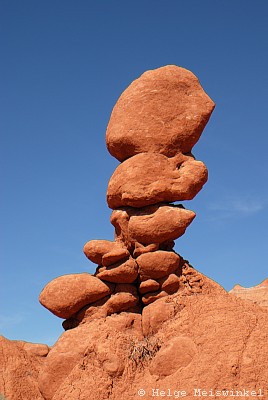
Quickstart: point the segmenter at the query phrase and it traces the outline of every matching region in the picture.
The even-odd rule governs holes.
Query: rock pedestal
[[[163,297],[168,296],[180,290],[181,283],[181,272],[187,262],[173,250],[176,239],[182,236],[195,217],[194,212],[174,203],[193,199],[207,181],[208,173],[204,163],[195,159],[191,150],[198,140],[214,108],[214,104],[204,91],[195,75],[183,68],[172,65],[146,72],[126,89],[120,97],[114,108],[107,128],[106,141],[109,152],[121,162],[112,175],[107,188],[107,204],[113,210],[110,220],[115,229],[115,241],[101,240],[90,240],[84,247],[84,253],[89,260],[98,265],[94,276],[87,274],[68,275],[55,279],[46,286],[40,296],[40,302],[53,313],[59,317],[68,319],[64,323],[65,329],[70,329],[80,323],[85,318],[108,315],[129,310],[139,312],[146,306]]]

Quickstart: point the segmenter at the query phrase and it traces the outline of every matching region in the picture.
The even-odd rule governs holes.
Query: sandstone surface
[[[81,325],[74,329],[66,331],[59,339],[50,352],[38,381],[41,392],[46,400],[65,399],[73,398],[77,400],[86,399],[103,399],[107,398],[113,378],[120,377],[125,369],[123,361],[124,351],[120,346],[126,346],[125,339],[142,339],[140,315],[124,313],[110,317],[92,320],[91,322]],[[68,386],[68,390],[73,393],[63,393],[61,386],[72,384],[72,375],[76,370],[82,379],[78,387],[75,382],[72,390]],[[88,371],[88,361],[92,365]]]
[[[0,398],[8,400],[44,400],[43,396],[41,395],[38,384],[38,375],[43,365],[45,357],[47,356],[48,352],[44,351],[45,347],[48,350],[46,345],[41,345],[19,341],[11,341],[0,335]]]
[[[87,304],[92,303],[106,296],[112,292],[113,287],[107,283],[105,283],[99,279],[87,273],[82,273],[80,274],[73,274],[60,276],[47,284],[41,293],[39,299],[40,303],[58,317],[63,318],[69,318]]]
[[[111,222],[115,227],[117,237],[121,239],[126,245],[136,242],[146,244],[154,244],[176,239],[184,234],[187,227],[188,227],[195,217],[195,212],[185,209],[181,206],[177,206],[165,204],[157,204],[139,209],[128,207],[114,210],[111,216]]]
[[[105,281],[117,283],[132,283],[137,279],[138,275],[138,266],[136,262],[132,257],[126,261],[114,264],[107,267],[99,267],[94,275],[98,278]]]
[[[178,164],[176,157],[172,159],[160,154],[152,153],[141,153],[125,161],[117,167],[109,182],[107,192],[107,202],[110,208],[115,209],[125,206],[138,207],[142,207],[163,202],[170,202],[188,200],[193,199],[207,181],[208,175],[207,169],[204,163],[196,160],[191,157],[179,165]]]
[[[113,110],[106,132],[106,141],[109,152],[120,161],[122,161],[139,153],[147,152],[160,153],[170,157],[178,153],[189,153],[198,140],[215,106],[213,102],[203,90],[196,76],[186,69],[174,65],[170,65],[146,72],[126,89],[120,97]]]
[[[143,389],[147,399],[156,398],[152,389],[177,391],[182,390],[187,393],[184,397],[190,400],[194,399],[194,390],[200,388],[204,390],[249,390],[261,393],[264,400],[268,395],[267,387],[268,373],[267,359],[268,355],[267,343],[268,337],[268,313],[267,309],[229,294],[219,285],[189,266],[184,266],[181,276],[181,289],[174,294],[158,300],[144,308],[140,313],[126,312],[82,321],[77,327],[64,332],[45,357],[34,356],[24,349],[25,345],[2,340],[1,363],[3,380],[0,380],[0,392],[9,400],[101,400],[105,399],[118,400],[140,399],[138,390]],[[227,396],[213,396],[222,400]]]
[[[142,295],[143,294],[150,292],[153,292],[158,290],[160,286],[160,283],[153,279],[149,279],[145,281],[140,282],[139,291]]]
[[[107,266],[116,262],[129,256],[129,252],[123,246],[118,243],[105,240],[91,240],[85,244],[84,249],[84,253],[88,259],[95,263],[99,265],[103,265]]]
[[[179,266],[180,262],[180,256],[173,252],[168,252],[159,250],[154,252],[150,253],[143,254],[136,259],[137,263],[139,267],[139,272],[141,280],[146,280],[151,278],[156,279],[161,278],[177,270]]]
[[[173,273],[169,274],[169,275],[158,280],[161,286],[161,290],[162,290],[168,293],[172,292],[173,293],[177,291],[179,289],[180,285],[180,277]]]

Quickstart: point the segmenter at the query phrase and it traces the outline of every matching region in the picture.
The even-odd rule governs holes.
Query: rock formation
[[[110,220],[115,229],[115,240],[91,240],[83,246],[86,257],[97,265],[95,274],[82,273],[61,276],[49,282],[40,294],[40,302],[55,315],[64,319],[63,326],[65,331],[50,350],[47,346],[8,341],[5,337],[0,340],[0,394],[11,400],[118,400],[164,398],[182,398],[192,399],[207,397],[220,399],[234,398],[234,393],[245,391],[254,397],[267,398],[268,366],[268,348],[262,345],[268,340],[268,312],[261,301],[260,305],[240,299],[237,286],[230,295],[224,289],[192,267],[188,261],[174,251],[174,240],[182,236],[195,217],[195,213],[174,202],[192,199],[200,191],[208,176],[206,166],[193,158],[192,149],[198,140],[214,108],[214,104],[204,92],[197,79],[191,72],[177,66],[167,66],[144,74],[127,88],[114,107],[107,130],[107,145],[109,152],[121,162],[114,172],[108,185],[107,202],[112,211]]]
[[[68,319],[62,324],[67,330],[79,323],[85,309],[87,316],[99,313],[100,307],[105,315],[128,310],[138,310],[160,298],[174,293],[179,289],[181,272],[185,262],[182,257],[174,252],[174,240],[182,236],[195,217],[195,213],[173,202],[193,199],[207,181],[208,173],[204,163],[195,159],[191,150],[198,140],[214,108],[214,103],[205,93],[198,80],[191,72],[176,66],[167,66],[152,71],[148,71],[130,85],[120,97],[113,110],[107,129],[106,139],[108,149],[121,163],[114,172],[108,184],[107,197],[108,206],[112,209],[111,222],[115,228],[115,241],[92,240],[84,245],[84,252],[87,258],[98,265],[94,276],[83,274],[69,275],[57,278],[46,286],[40,296],[40,302],[53,313],[59,317]]]
[[[268,312],[266,308],[229,294],[217,284],[185,263],[180,276],[180,289],[172,295],[163,297],[145,307],[142,313],[129,311],[116,313],[106,317],[107,301],[99,300],[97,305],[85,308],[79,315],[81,323],[76,328],[65,331],[50,350],[44,345],[34,345],[0,339],[0,391],[7,400],[130,400],[168,398],[168,399],[183,398],[190,400],[207,398],[220,399],[268,399],[268,368],[267,364],[268,354],[267,342],[268,336]],[[252,396],[209,396],[209,392],[226,391],[252,391]],[[198,389],[208,392],[207,396],[194,396]],[[166,391],[166,396],[156,396],[161,391]],[[259,393],[263,397],[257,397],[253,392]],[[178,398],[178,391],[185,393]],[[148,285],[155,285],[147,280]]]
[[[38,376],[41,370],[49,350],[48,346],[44,344],[34,344],[21,341],[10,341],[0,335],[0,400],[43,400],[44,398],[40,392],[38,382]]]
[[[238,284],[234,286],[232,290],[229,293],[234,295],[245,300],[252,302],[259,305],[263,307],[268,307],[268,279],[266,279],[258,285],[249,288],[245,288]]]

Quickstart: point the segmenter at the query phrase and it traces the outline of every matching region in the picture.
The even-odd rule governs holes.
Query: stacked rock
[[[63,318],[71,318],[79,323],[85,316],[98,315],[109,315],[115,312],[138,309],[160,298],[174,293],[179,289],[181,272],[185,260],[173,251],[174,240],[182,236],[195,217],[194,212],[172,203],[193,199],[207,181],[208,173],[204,163],[195,159],[192,153],[192,148],[197,142],[215,106],[213,102],[203,90],[196,76],[187,70],[176,66],[166,66],[155,70],[146,72],[125,90],[114,107],[107,129],[106,140],[109,153],[121,162],[113,174],[108,184],[107,197],[108,206],[112,209],[111,222],[115,229],[115,238],[113,242],[105,240],[92,240],[85,245],[84,252],[87,258],[98,265],[95,275],[85,274],[69,275],[58,278],[47,285],[40,296],[41,303],[55,314]]]

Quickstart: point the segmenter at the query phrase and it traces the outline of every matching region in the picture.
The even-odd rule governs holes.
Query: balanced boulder
[[[83,273],[77,274],[64,275],[57,278],[48,283],[42,291],[39,298],[40,303],[55,315],[61,318],[69,318],[83,307],[88,304],[92,303],[112,293],[113,289],[113,285],[106,283],[95,277],[87,273]]]
[[[112,156],[122,161],[139,153],[145,152],[160,153],[170,157],[174,156],[177,152],[189,153],[198,140],[215,106],[213,102],[204,91],[195,75],[186,69],[173,65],[168,65],[145,73],[131,84],[121,95],[114,108],[107,128],[106,137],[107,147]]]
[[[129,207],[113,211],[111,218],[111,221],[115,227],[118,235],[125,243],[131,242],[133,243],[137,242],[143,244],[162,243],[168,240],[172,240],[176,239],[184,234],[187,228],[194,219],[196,214],[192,211],[184,209],[182,206],[178,206],[163,204],[158,204],[138,209]]]
[[[189,200],[193,199],[207,181],[208,175],[207,169],[204,163],[189,157],[182,163],[178,165],[176,158],[168,158],[162,154],[152,153],[142,153],[136,155],[125,161],[117,167],[108,184],[107,197],[107,201],[110,208],[114,209],[126,206],[137,207],[144,207],[155,203]]]

